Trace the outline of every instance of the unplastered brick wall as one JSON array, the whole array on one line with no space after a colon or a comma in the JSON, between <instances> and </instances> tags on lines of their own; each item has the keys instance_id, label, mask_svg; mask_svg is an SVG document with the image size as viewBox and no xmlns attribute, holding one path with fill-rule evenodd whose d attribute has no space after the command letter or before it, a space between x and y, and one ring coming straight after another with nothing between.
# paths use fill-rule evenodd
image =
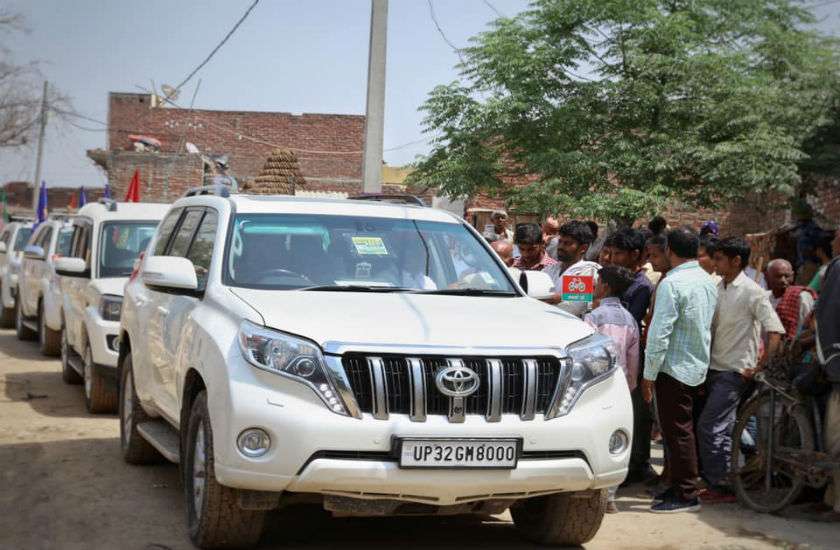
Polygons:
<instances>
[{"instance_id":1,"label":"unplastered brick wall","mask_svg":"<svg viewBox=\"0 0 840 550\"><path fill-rule=\"evenodd\" d=\"M2 186L6 193L9 207L17 211L32 210L32 188L30 182L8 182ZM64 187L52 186L47 188L48 210L65 210L74 198L78 201L79 187ZM103 189L98 187L85 187L85 193L88 203L97 200L101 197Z\"/></svg>"},{"instance_id":2,"label":"unplastered brick wall","mask_svg":"<svg viewBox=\"0 0 840 550\"><path fill-rule=\"evenodd\" d=\"M840 222L840 180L833 178L822 178L814 184L814 192L809 198L808 202L814 209L818 223L828 228L836 228Z\"/></svg>"},{"instance_id":3,"label":"unplastered brick wall","mask_svg":"<svg viewBox=\"0 0 840 550\"><path fill-rule=\"evenodd\" d=\"M286 148L294 151L311 190L357 192L361 190L362 153L364 141L364 115L310 114L294 115L289 113L197 110L153 106L153 97L147 94L123 93L110 93L109 98L109 116L108 148L112 151L132 149L129 134L146 135L161 140L163 153L183 153L186 142L194 143L204 154L228 154L231 173L243 182L256 177L270 154L275 148Z\"/></svg>"},{"instance_id":4,"label":"unplastered brick wall","mask_svg":"<svg viewBox=\"0 0 840 550\"><path fill-rule=\"evenodd\" d=\"M200 155L194 154L159 153L124 151L109 151L106 156L108 179L114 199L120 200L124 198L135 170L139 170L141 183L140 192L141 200L145 202L172 202L183 195L188 189L202 185L203 179L203 165Z\"/></svg>"}]
</instances>

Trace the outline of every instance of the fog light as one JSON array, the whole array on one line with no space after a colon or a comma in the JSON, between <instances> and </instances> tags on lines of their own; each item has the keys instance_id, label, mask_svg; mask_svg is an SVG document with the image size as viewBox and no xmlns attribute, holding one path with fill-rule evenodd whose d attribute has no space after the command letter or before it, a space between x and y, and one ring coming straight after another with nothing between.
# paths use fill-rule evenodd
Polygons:
<instances>
[{"instance_id":1,"label":"fog light","mask_svg":"<svg viewBox=\"0 0 840 550\"><path fill-rule=\"evenodd\" d=\"M617 455L623 452L627 449L629 441L628 435L623 430L616 430L611 436L609 442L609 452L612 454Z\"/></svg>"},{"instance_id":2,"label":"fog light","mask_svg":"<svg viewBox=\"0 0 840 550\"><path fill-rule=\"evenodd\" d=\"M270 447L270 437L264 430L257 428L250 428L241 432L237 439L237 446L240 452L247 457L252 458L257 458L267 453Z\"/></svg>"}]
</instances>

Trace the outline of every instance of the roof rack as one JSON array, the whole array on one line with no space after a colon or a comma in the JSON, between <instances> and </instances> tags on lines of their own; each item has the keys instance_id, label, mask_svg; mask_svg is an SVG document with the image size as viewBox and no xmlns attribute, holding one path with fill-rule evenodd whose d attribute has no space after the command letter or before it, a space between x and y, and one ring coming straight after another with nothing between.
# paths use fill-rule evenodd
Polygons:
<instances>
[{"instance_id":1,"label":"roof rack","mask_svg":"<svg viewBox=\"0 0 840 550\"><path fill-rule=\"evenodd\" d=\"M34 217L26 215L14 214L10 214L9 217L10 222L31 223L35 221Z\"/></svg>"},{"instance_id":2,"label":"roof rack","mask_svg":"<svg viewBox=\"0 0 840 550\"><path fill-rule=\"evenodd\" d=\"M102 197L97 202L104 205L108 211L113 212L117 211L117 203L114 199Z\"/></svg>"},{"instance_id":3,"label":"roof rack","mask_svg":"<svg viewBox=\"0 0 840 550\"><path fill-rule=\"evenodd\" d=\"M215 185L210 185L192 188L187 191L184 196L187 197L209 195L219 196L223 198L228 198L230 195L230 187L222 184L213 184Z\"/></svg>"},{"instance_id":4,"label":"roof rack","mask_svg":"<svg viewBox=\"0 0 840 550\"><path fill-rule=\"evenodd\" d=\"M349 196L348 199L353 200L363 200L385 202L401 204L405 204L425 207L426 205L420 197L405 193L363 193L352 196Z\"/></svg>"}]
</instances>

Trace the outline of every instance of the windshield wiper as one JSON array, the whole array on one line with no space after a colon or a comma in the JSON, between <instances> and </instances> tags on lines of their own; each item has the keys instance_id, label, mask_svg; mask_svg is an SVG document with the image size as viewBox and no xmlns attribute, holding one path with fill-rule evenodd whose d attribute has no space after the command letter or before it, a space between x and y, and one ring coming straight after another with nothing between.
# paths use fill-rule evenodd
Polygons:
<instances>
[{"instance_id":1,"label":"windshield wiper","mask_svg":"<svg viewBox=\"0 0 840 550\"><path fill-rule=\"evenodd\" d=\"M505 297L515 297L519 295L510 291L488 289L466 288L445 288L447 289L429 290L416 290L409 292L412 294L449 295L466 296L482 296Z\"/></svg>"},{"instance_id":2,"label":"windshield wiper","mask_svg":"<svg viewBox=\"0 0 840 550\"><path fill-rule=\"evenodd\" d=\"M341 292L377 292L381 293L396 292L403 292L411 289L401 287L383 286L353 285L317 285L314 286L299 288L300 291L318 291Z\"/></svg>"}]
</instances>

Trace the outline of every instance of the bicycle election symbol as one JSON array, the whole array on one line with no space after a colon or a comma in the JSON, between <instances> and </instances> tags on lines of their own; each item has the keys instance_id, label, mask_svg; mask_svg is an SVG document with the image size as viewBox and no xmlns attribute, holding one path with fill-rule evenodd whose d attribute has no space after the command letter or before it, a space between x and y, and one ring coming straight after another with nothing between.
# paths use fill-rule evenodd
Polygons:
<instances>
[{"instance_id":1,"label":"bicycle election symbol","mask_svg":"<svg viewBox=\"0 0 840 550\"><path fill-rule=\"evenodd\" d=\"M564 275L562 278L562 300L573 302L591 302L592 298L594 283L593 276L573 275Z\"/></svg>"}]
</instances>

